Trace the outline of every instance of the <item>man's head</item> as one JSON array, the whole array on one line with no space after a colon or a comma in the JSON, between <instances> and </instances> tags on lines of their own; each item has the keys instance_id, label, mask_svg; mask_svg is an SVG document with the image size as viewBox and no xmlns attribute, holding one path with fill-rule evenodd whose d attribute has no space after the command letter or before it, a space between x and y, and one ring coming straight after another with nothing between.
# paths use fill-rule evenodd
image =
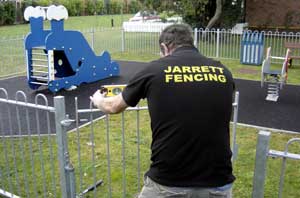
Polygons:
<instances>
[{"instance_id":1,"label":"man's head","mask_svg":"<svg viewBox=\"0 0 300 198\"><path fill-rule=\"evenodd\" d=\"M176 48L184 46L193 46L193 43L192 30L190 26L185 24L175 24L167 27L163 30L160 36L159 41L160 46L161 50L161 55L163 56L167 56L171 54Z\"/></svg>"}]
</instances>

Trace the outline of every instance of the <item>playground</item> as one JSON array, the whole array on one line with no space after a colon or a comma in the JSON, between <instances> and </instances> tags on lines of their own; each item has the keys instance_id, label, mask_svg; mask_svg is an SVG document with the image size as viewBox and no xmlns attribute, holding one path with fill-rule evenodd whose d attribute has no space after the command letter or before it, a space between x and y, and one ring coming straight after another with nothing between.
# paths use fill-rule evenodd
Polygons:
<instances>
[{"instance_id":1,"label":"playground","mask_svg":"<svg viewBox=\"0 0 300 198\"><path fill-rule=\"evenodd\" d=\"M276 103L264 100L266 93L266 89L261 89L259 81L244 80L240 79L235 79L236 89L240 94L240 102L238 122L247 125L252 125L256 127L275 129L283 131L299 132L300 124L297 120L300 116L300 112L297 107L300 105L300 101L298 99L300 96L300 92L294 92L299 87L295 85L286 85L282 92L280 100ZM132 75L143 68L147 63L140 62L118 61L120 68L120 76L107 79L92 83L82 85L77 90L71 91L62 90L58 93L54 93L50 91L45 87L35 91L30 89L27 85L25 77L17 77L1 80L1 87L7 90L10 97L13 97L17 91L22 90L27 96L28 102L33 103L37 94L44 94L47 98L49 102L49 106L53 106L53 97L57 95L65 96L67 112L71 118L75 118L75 102L74 98L78 97L78 105L82 108L89 108L90 103L89 96L93 94L98 89L103 85L112 84L126 84ZM13 135L18 135L17 125L13 130ZM34 117L32 117L32 126L34 126ZM32 128L32 132L37 131L37 129ZM8 120L4 118L4 123ZM46 126L45 124L41 124L41 126ZM47 130L40 130L45 132ZM12 117L16 117L14 114Z\"/></svg>"},{"instance_id":2,"label":"playground","mask_svg":"<svg viewBox=\"0 0 300 198\"><path fill-rule=\"evenodd\" d=\"M64 168L66 174L64 179L75 182L76 192L82 192L100 179L104 181L103 185L89 195L96 197L132 197L140 190L142 183L142 175L147 168L149 162L151 135L150 124L145 101L140 104L142 108L133 109L121 115L113 116L106 116L101 113L93 110L88 97L103 85L111 85L126 84L132 75L147 64L141 60L137 61L124 61L126 53L112 54L108 52L98 56L94 53L90 43L84 40L85 36L78 31L74 31L77 36L72 38L81 42L79 48L68 39L60 40L59 35L65 38L72 37L71 31L63 33L63 24L51 20L51 16L47 16L52 23L50 30L54 32L45 31L42 38L36 35L24 39L25 45L25 57L27 64L27 77L23 74L0 80L0 97L3 101L0 105L1 152L0 181L0 194L4 194L1 188L23 197L31 195L49 197L62 197L59 189L61 172ZM237 178L232 193L237 197L250 197L252 192L253 171L255 166L255 147L259 130L267 130L272 132L270 148L282 151L287 141L292 138L299 137L300 127L299 117L300 95L298 78L299 66L295 60L293 67L289 69L289 78L278 91L277 102L266 100L269 87L261 87L261 67L236 64L228 64L235 77L236 91L239 92L237 136L238 151L234 166L235 174ZM284 186L283 197L299 197L299 177L299 161L289 161L285 172L286 176ZM277 197L280 176L281 158L268 160L268 172L265 184L265 197ZM212 42L201 41L201 31L196 32L195 37L199 37L197 46L209 55L216 53L217 58L224 56L237 56L239 49L228 49L228 40L220 39L219 48L214 46ZM62 128L58 130L57 125L57 115L54 107L57 103L54 98L58 96L64 96L65 111L61 122ZM156 45L157 38L153 39L148 33L145 42L136 45L147 50L157 50ZM279 51L275 48L276 54L280 54L280 61L274 63L275 69L281 71L286 48ZM36 21L30 21L33 34L40 34L41 18ZM134 37L143 38L143 34L132 34L125 38L123 42L134 43L129 39ZM29 74L32 70L41 65L48 69ZM292 145L290 152L298 153L299 145ZM123 50L136 47L132 45L122 45ZM47 59L33 58L34 54L40 56L46 55ZM233 39L240 40L242 36L234 35ZM232 61L220 59L225 65ZM149 41L154 42L153 46L146 46ZM86 53L79 55L82 50L87 48ZM66 69L56 70L66 64ZM37 18L43 17L43 13L39 13ZM63 165L57 158L65 160ZM42 44L46 39L50 43ZM268 46L271 39L266 39ZM205 48L202 43L209 43ZM37 76L36 73L48 74ZM263 54L262 59L269 57ZM219 33L213 31L212 36ZM59 155L67 151L67 155ZM74 85L76 89L69 89ZM39 62L34 64L33 59ZM157 57L157 53L151 57ZM227 35L227 31L222 32Z\"/></svg>"}]
</instances>

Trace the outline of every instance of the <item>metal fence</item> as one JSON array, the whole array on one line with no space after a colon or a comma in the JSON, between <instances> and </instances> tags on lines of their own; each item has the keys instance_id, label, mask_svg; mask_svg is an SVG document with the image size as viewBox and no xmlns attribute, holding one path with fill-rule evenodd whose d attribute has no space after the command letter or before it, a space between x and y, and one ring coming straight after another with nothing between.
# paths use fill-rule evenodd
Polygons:
<instances>
[{"instance_id":1,"label":"metal fence","mask_svg":"<svg viewBox=\"0 0 300 198\"><path fill-rule=\"evenodd\" d=\"M147 53L148 54L159 54L159 48L158 44L159 32L126 32L120 28L92 28L92 29L81 31L97 55L99 55L105 50L109 51L111 54L126 52L137 54ZM218 29L194 29L195 45L200 51L204 55L215 58L221 58L239 60L240 57L242 34L238 34L232 30ZM17 75L26 72L25 60L23 43L25 36L21 36L14 38L4 38L0 39L0 58L1 62L0 73L0 77L11 76ZM276 32L266 31L264 34L265 48L272 46L272 56L284 56L286 51L284 44L285 42L296 43L300 43L300 32L296 33ZM300 50L296 50L293 52L295 56L300 56ZM297 61L293 64L300 64Z\"/></svg>"},{"instance_id":2,"label":"metal fence","mask_svg":"<svg viewBox=\"0 0 300 198\"><path fill-rule=\"evenodd\" d=\"M74 100L75 117L70 119L66 112L64 97L60 96L54 97L54 101L50 101L42 94L35 95L33 104L22 90L17 92L14 99L9 99L7 91L0 87L0 188L0 196L9 197L46 197L62 197L66 198L85 197L133 197L141 190L143 174L149 168L151 138L150 121L146 106L140 106L129 108L120 115L101 115L97 109L93 109L91 103L88 109L81 108L76 97ZM232 132L233 161L237 156L236 133L238 102L238 92L233 105L234 110ZM69 132L68 127L73 124L75 128Z\"/></svg>"},{"instance_id":3,"label":"metal fence","mask_svg":"<svg viewBox=\"0 0 300 198\"><path fill-rule=\"evenodd\" d=\"M289 147L292 143L296 142L300 143L300 138L293 138L288 141L285 146L285 151L269 150L270 139L271 137L271 133L267 131L260 131L258 135L258 137L256 149L256 157L254 174L253 181L253 185L252 198L263 198L264 196L264 188L266 177L267 163L267 159L268 157L277 158L282 158L282 162L280 174L280 178L278 190L278 197L281 198L282 196L284 181L285 171L286 167L287 159L300 160L300 154L290 153L289 151Z\"/></svg>"}]
</instances>

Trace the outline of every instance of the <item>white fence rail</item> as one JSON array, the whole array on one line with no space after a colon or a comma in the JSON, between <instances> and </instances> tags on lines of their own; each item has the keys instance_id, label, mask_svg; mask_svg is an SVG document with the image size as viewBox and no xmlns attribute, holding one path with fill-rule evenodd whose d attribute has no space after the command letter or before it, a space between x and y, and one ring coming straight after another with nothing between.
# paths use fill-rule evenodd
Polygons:
<instances>
[{"instance_id":1,"label":"white fence rail","mask_svg":"<svg viewBox=\"0 0 300 198\"><path fill-rule=\"evenodd\" d=\"M137 31L125 31L121 28L106 28L96 29L91 29L82 31L85 37L98 56L102 51L106 50L113 54L125 52L136 53L159 54L159 49L158 42L160 31L142 31L142 28ZM195 45L200 51L203 54L210 57L215 58L233 59L238 60L240 59L242 35L231 30L219 29L194 29ZM21 36L14 38L0 38L0 78L17 75L25 72L26 70L23 44L25 36ZM294 43L300 43L300 32L295 33L291 32L276 32L266 31L264 34L264 48L272 46L272 56L284 56L286 49L284 45L285 42ZM300 56L300 50L294 50L294 56ZM299 64L299 62L295 62L292 64Z\"/></svg>"}]
</instances>

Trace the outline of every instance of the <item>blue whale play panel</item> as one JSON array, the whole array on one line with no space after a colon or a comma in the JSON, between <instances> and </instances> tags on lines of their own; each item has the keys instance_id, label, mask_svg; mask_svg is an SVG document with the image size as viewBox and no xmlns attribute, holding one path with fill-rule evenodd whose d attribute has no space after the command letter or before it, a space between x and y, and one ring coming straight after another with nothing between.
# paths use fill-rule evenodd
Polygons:
<instances>
[{"instance_id":1,"label":"blue whale play panel","mask_svg":"<svg viewBox=\"0 0 300 198\"><path fill-rule=\"evenodd\" d=\"M83 83L91 83L103 79L119 75L119 66L117 62L111 60L110 54L106 51L105 51L98 57L91 48L81 32L75 31L68 31L64 30L64 20L68 18L68 12L64 6L53 6L55 5L46 8L38 7L27 7L24 13L24 18L30 21L31 32L27 36L24 43L27 65L27 78L30 89L37 89L41 86L47 86L50 91L56 92L62 89L71 89L76 87ZM43 30L43 23L46 18L51 21L51 30Z\"/></svg>"}]
</instances>

